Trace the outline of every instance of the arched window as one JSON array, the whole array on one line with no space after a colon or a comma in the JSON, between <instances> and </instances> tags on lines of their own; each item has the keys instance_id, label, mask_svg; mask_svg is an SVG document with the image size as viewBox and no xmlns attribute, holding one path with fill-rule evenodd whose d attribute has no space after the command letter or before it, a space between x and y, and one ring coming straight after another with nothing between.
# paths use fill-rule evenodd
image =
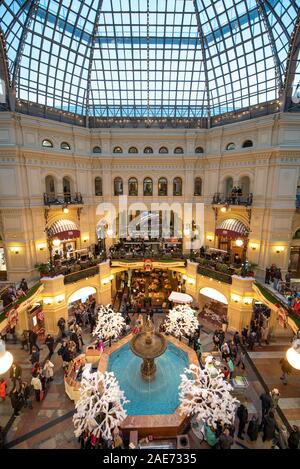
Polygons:
<instances>
[{"instance_id":1,"label":"arched window","mask_svg":"<svg viewBox=\"0 0 300 469\"><path fill-rule=\"evenodd\" d=\"M153 151L152 147L148 146L144 148L144 154L148 154L153 153Z\"/></svg>"},{"instance_id":2,"label":"arched window","mask_svg":"<svg viewBox=\"0 0 300 469\"><path fill-rule=\"evenodd\" d=\"M160 146L159 153L162 154L168 154L168 148L164 146L162 146L161 148Z\"/></svg>"},{"instance_id":3,"label":"arched window","mask_svg":"<svg viewBox=\"0 0 300 469\"><path fill-rule=\"evenodd\" d=\"M95 196L102 196L102 178L98 177L96 177L94 183L95 181Z\"/></svg>"},{"instance_id":4,"label":"arched window","mask_svg":"<svg viewBox=\"0 0 300 469\"><path fill-rule=\"evenodd\" d=\"M182 179L179 177L175 177L173 181L173 195L176 196L181 196L182 194Z\"/></svg>"},{"instance_id":5,"label":"arched window","mask_svg":"<svg viewBox=\"0 0 300 469\"><path fill-rule=\"evenodd\" d=\"M250 192L250 179L248 176L244 176L240 179L239 184L239 186L242 190L242 196L247 198Z\"/></svg>"},{"instance_id":6,"label":"arched window","mask_svg":"<svg viewBox=\"0 0 300 469\"><path fill-rule=\"evenodd\" d=\"M123 195L123 182L122 178L118 177L117 176L114 180L114 196Z\"/></svg>"},{"instance_id":7,"label":"arched window","mask_svg":"<svg viewBox=\"0 0 300 469\"><path fill-rule=\"evenodd\" d=\"M225 181L225 192L226 196L230 196L233 188L233 178L231 177L227 177Z\"/></svg>"},{"instance_id":8,"label":"arched window","mask_svg":"<svg viewBox=\"0 0 300 469\"><path fill-rule=\"evenodd\" d=\"M196 146L195 153L204 153L204 151L203 147L199 146L197 148Z\"/></svg>"},{"instance_id":9,"label":"arched window","mask_svg":"<svg viewBox=\"0 0 300 469\"><path fill-rule=\"evenodd\" d=\"M166 178L162 177L158 180L158 195L161 196L167 196L168 194L168 182Z\"/></svg>"},{"instance_id":10,"label":"arched window","mask_svg":"<svg viewBox=\"0 0 300 469\"><path fill-rule=\"evenodd\" d=\"M115 148L114 146L113 153L123 153L123 151L121 147L120 146L116 146Z\"/></svg>"},{"instance_id":11,"label":"arched window","mask_svg":"<svg viewBox=\"0 0 300 469\"><path fill-rule=\"evenodd\" d=\"M45 185L46 193L49 194L54 194L55 192L55 182L53 176L49 175L45 177Z\"/></svg>"},{"instance_id":12,"label":"arched window","mask_svg":"<svg viewBox=\"0 0 300 469\"><path fill-rule=\"evenodd\" d=\"M182 147L176 147L174 150L174 154L183 154L184 152Z\"/></svg>"},{"instance_id":13,"label":"arched window","mask_svg":"<svg viewBox=\"0 0 300 469\"><path fill-rule=\"evenodd\" d=\"M42 146L45 147L49 148L53 148L53 143L49 140L48 139L44 139L42 142Z\"/></svg>"},{"instance_id":14,"label":"arched window","mask_svg":"<svg viewBox=\"0 0 300 469\"><path fill-rule=\"evenodd\" d=\"M235 143L231 142L232 143L228 143L226 147L226 150L235 150L236 148L236 147Z\"/></svg>"},{"instance_id":15,"label":"arched window","mask_svg":"<svg viewBox=\"0 0 300 469\"><path fill-rule=\"evenodd\" d=\"M202 194L202 179L200 177L196 177L194 181L194 195L197 196L201 196Z\"/></svg>"},{"instance_id":16,"label":"arched window","mask_svg":"<svg viewBox=\"0 0 300 469\"><path fill-rule=\"evenodd\" d=\"M101 147L97 146L96 145L93 149L93 153L97 154L102 153L102 151Z\"/></svg>"},{"instance_id":17,"label":"arched window","mask_svg":"<svg viewBox=\"0 0 300 469\"><path fill-rule=\"evenodd\" d=\"M138 196L138 182L136 178L133 177L128 180L128 195L131 196Z\"/></svg>"},{"instance_id":18,"label":"arched window","mask_svg":"<svg viewBox=\"0 0 300 469\"><path fill-rule=\"evenodd\" d=\"M71 150L70 144L66 142L62 142L60 146L61 149L66 150Z\"/></svg>"},{"instance_id":19,"label":"arched window","mask_svg":"<svg viewBox=\"0 0 300 469\"><path fill-rule=\"evenodd\" d=\"M146 196L152 196L153 194L153 182L151 178L145 178L143 182L143 195Z\"/></svg>"},{"instance_id":20,"label":"arched window","mask_svg":"<svg viewBox=\"0 0 300 469\"><path fill-rule=\"evenodd\" d=\"M253 146L253 141L251 140L247 140L243 143L242 148L254 147Z\"/></svg>"},{"instance_id":21,"label":"arched window","mask_svg":"<svg viewBox=\"0 0 300 469\"><path fill-rule=\"evenodd\" d=\"M138 149L136 147L132 146L128 149L128 153L134 154L133 153L135 154L138 153Z\"/></svg>"},{"instance_id":22,"label":"arched window","mask_svg":"<svg viewBox=\"0 0 300 469\"><path fill-rule=\"evenodd\" d=\"M64 199L66 203L70 203L71 201L71 192L72 188L71 185L71 181L69 177L64 177L63 180L63 185Z\"/></svg>"}]
</instances>

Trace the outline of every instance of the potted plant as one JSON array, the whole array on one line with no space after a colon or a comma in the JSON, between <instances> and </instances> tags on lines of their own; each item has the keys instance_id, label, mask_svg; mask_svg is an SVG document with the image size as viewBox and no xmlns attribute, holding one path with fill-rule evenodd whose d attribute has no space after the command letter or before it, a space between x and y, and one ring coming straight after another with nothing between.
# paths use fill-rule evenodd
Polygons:
<instances>
[{"instance_id":1,"label":"potted plant","mask_svg":"<svg viewBox=\"0 0 300 469\"><path fill-rule=\"evenodd\" d=\"M38 263L34 265L35 269L39 271L40 273L40 277L42 277L47 276L50 272L50 267L49 263Z\"/></svg>"}]
</instances>

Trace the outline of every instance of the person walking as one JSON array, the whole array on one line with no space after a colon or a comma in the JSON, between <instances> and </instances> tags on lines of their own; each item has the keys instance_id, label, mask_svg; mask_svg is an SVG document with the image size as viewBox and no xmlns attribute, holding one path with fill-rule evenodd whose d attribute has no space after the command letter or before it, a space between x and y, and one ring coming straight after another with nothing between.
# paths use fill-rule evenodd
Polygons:
<instances>
[{"instance_id":1,"label":"person walking","mask_svg":"<svg viewBox=\"0 0 300 469\"><path fill-rule=\"evenodd\" d=\"M48 334L45 340L45 343L48 348L49 352L48 358L51 359L52 356L54 352L54 337L50 334Z\"/></svg>"},{"instance_id":2,"label":"person walking","mask_svg":"<svg viewBox=\"0 0 300 469\"><path fill-rule=\"evenodd\" d=\"M260 395L261 404L262 420L261 426L262 426L265 415L268 413L271 407L272 403L272 399L270 395L270 393L266 393L266 392Z\"/></svg>"},{"instance_id":3,"label":"person walking","mask_svg":"<svg viewBox=\"0 0 300 469\"><path fill-rule=\"evenodd\" d=\"M32 350L34 346L37 350L40 350L40 348L37 344L37 340L38 336L34 331L30 330L29 333L28 339L29 343L29 353L32 354Z\"/></svg>"},{"instance_id":4,"label":"person walking","mask_svg":"<svg viewBox=\"0 0 300 469\"><path fill-rule=\"evenodd\" d=\"M273 439L275 435L276 425L275 421L274 414L272 411L268 411L270 412L265 416L263 426L263 436L262 438L263 442L272 440Z\"/></svg>"},{"instance_id":5,"label":"person walking","mask_svg":"<svg viewBox=\"0 0 300 469\"><path fill-rule=\"evenodd\" d=\"M21 379L22 373L22 369L20 365L19 365L15 362L14 361L10 369L10 379L12 380L13 388L16 388L16 383L18 380L20 386Z\"/></svg>"},{"instance_id":6,"label":"person walking","mask_svg":"<svg viewBox=\"0 0 300 469\"><path fill-rule=\"evenodd\" d=\"M286 358L282 358L280 361L281 368L282 374L280 378L285 386L286 385L288 384L288 375L292 373L292 367L289 363Z\"/></svg>"},{"instance_id":7,"label":"person walking","mask_svg":"<svg viewBox=\"0 0 300 469\"><path fill-rule=\"evenodd\" d=\"M14 416L16 416L20 415L20 411L22 407L22 403L17 389L15 386L10 393L11 404L13 408L14 412Z\"/></svg>"},{"instance_id":8,"label":"person walking","mask_svg":"<svg viewBox=\"0 0 300 469\"><path fill-rule=\"evenodd\" d=\"M246 405L245 405L242 403L241 403L237 410L237 416L239 420L238 433L238 438L242 439L243 441L243 435L246 424L248 421L248 411Z\"/></svg>"},{"instance_id":9,"label":"person walking","mask_svg":"<svg viewBox=\"0 0 300 469\"><path fill-rule=\"evenodd\" d=\"M46 379L46 384L47 384L51 381L53 381L54 369L54 364L48 359L47 359L43 368L43 373Z\"/></svg>"},{"instance_id":10,"label":"person walking","mask_svg":"<svg viewBox=\"0 0 300 469\"><path fill-rule=\"evenodd\" d=\"M251 441L256 441L258 437L259 429L259 420L258 416L254 415L253 415L248 425L247 431L247 435L248 435Z\"/></svg>"},{"instance_id":11,"label":"person walking","mask_svg":"<svg viewBox=\"0 0 300 469\"><path fill-rule=\"evenodd\" d=\"M32 349L32 353L30 361L31 361L32 365L36 365L34 364L39 363L40 358L40 354L38 350L37 351L36 347L33 347Z\"/></svg>"},{"instance_id":12,"label":"person walking","mask_svg":"<svg viewBox=\"0 0 300 469\"><path fill-rule=\"evenodd\" d=\"M271 401L271 409L273 412L277 408L280 397L280 393L278 389L274 388L270 393Z\"/></svg>"},{"instance_id":13,"label":"person walking","mask_svg":"<svg viewBox=\"0 0 300 469\"><path fill-rule=\"evenodd\" d=\"M265 271L265 284L270 284L271 274L270 268L267 267Z\"/></svg>"},{"instance_id":14,"label":"person walking","mask_svg":"<svg viewBox=\"0 0 300 469\"><path fill-rule=\"evenodd\" d=\"M243 345L247 345L248 341L249 326L245 326L242 331L242 341Z\"/></svg>"},{"instance_id":15,"label":"person walking","mask_svg":"<svg viewBox=\"0 0 300 469\"><path fill-rule=\"evenodd\" d=\"M24 330L23 331L20 338L21 342L21 349L24 351L26 346L26 351L29 352L28 335L28 331Z\"/></svg>"},{"instance_id":16,"label":"person walking","mask_svg":"<svg viewBox=\"0 0 300 469\"><path fill-rule=\"evenodd\" d=\"M62 316L58 321L57 324L58 328L59 328L61 340L62 339L66 337L65 329L66 325L66 321L65 320Z\"/></svg>"},{"instance_id":17,"label":"person walking","mask_svg":"<svg viewBox=\"0 0 300 469\"><path fill-rule=\"evenodd\" d=\"M38 402L41 400L42 394L42 383L38 375L34 374L31 381L31 386L33 387L36 401Z\"/></svg>"},{"instance_id":18,"label":"person walking","mask_svg":"<svg viewBox=\"0 0 300 469\"><path fill-rule=\"evenodd\" d=\"M239 357L236 363L236 367L239 367L241 363L241 365L242 370L245 370L245 366L246 356L245 352L242 349L239 355Z\"/></svg>"},{"instance_id":19,"label":"person walking","mask_svg":"<svg viewBox=\"0 0 300 469\"><path fill-rule=\"evenodd\" d=\"M22 381L20 391L20 397L22 401L25 408L33 409L31 395L31 386L26 382L28 381Z\"/></svg>"},{"instance_id":20,"label":"person walking","mask_svg":"<svg viewBox=\"0 0 300 469\"><path fill-rule=\"evenodd\" d=\"M233 337L233 341L237 349L237 351L240 345L240 338L239 333L240 332L236 331Z\"/></svg>"}]
</instances>

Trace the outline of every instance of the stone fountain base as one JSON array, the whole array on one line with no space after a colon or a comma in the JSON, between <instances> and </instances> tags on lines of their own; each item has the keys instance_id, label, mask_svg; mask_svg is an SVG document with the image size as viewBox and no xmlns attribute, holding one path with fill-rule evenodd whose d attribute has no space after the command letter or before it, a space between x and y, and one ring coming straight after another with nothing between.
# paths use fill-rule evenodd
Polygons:
<instances>
[{"instance_id":1,"label":"stone fountain base","mask_svg":"<svg viewBox=\"0 0 300 469\"><path fill-rule=\"evenodd\" d=\"M148 381L153 380L155 376L156 370L156 366L154 360L155 359L144 358L142 363L141 366L141 374L143 378L144 379Z\"/></svg>"}]
</instances>

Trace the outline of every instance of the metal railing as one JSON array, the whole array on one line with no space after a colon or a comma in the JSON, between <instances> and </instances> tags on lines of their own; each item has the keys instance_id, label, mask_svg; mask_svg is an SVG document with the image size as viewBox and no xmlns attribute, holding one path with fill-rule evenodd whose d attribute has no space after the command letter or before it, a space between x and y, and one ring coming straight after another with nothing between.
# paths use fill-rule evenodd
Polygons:
<instances>
[{"instance_id":1,"label":"metal railing","mask_svg":"<svg viewBox=\"0 0 300 469\"><path fill-rule=\"evenodd\" d=\"M198 264L197 272L202 275L228 284L232 284L232 276L229 274L215 270L205 266L199 265Z\"/></svg>"},{"instance_id":2,"label":"metal railing","mask_svg":"<svg viewBox=\"0 0 300 469\"><path fill-rule=\"evenodd\" d=\"M34 294L35 294L38 289L41 285L41 281L39 281L29 289L25 295L17 298L12 302L4 307L2 312L0 314L0 322L2 322L5 318L7 313L14 307L20 304L29 298Z\"/></svg>"},{"instance_id":3,"label":"metal railing","mask_svg":"<svg viewBox=\"0 0 300 469\"><path fill-rule=\"evenodd\" d=\"M213 197L212 204L217 205L228 205L247 206L251 206L253 201L253 197L252 194L243 195L231 194L225 194L217 192L218 193L215 193Z\"/></svg>"},{"instance_id":4,"label":"metal railing","mask_svg":"<svg viewBox=\"0 0 300 469\"><path fill-rule=\"evenodd\" d=\"M99 272L99 268L98 263L96 266L90 267L86 269L75 272L64 276L64 284L67 284L74 283L80 280L97 275Z\"/></svg>"},{"instance_id":5,"label":"metal railing","mask_svg":"<svg viewBox=\"0 0 300 469\"><path fill-rule=\"evenodd\" d=\"M83 200L82 196L80 192L73 193L67 192L63 193L44 193L44 205L58 205L79 204L83 204Z\"/></svg>"}]
</instances>

